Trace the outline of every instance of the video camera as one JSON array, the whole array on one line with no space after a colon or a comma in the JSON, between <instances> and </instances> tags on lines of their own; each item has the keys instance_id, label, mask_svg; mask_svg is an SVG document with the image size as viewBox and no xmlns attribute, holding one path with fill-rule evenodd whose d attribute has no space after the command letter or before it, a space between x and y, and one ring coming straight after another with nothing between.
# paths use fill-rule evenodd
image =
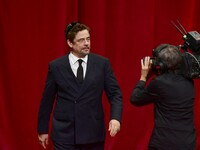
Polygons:
<instances>
[{"instance_id":1,"label":"video camera","mask_svg":"<svg viewBox=\"0 0 200 150\"><path fill-rule=\"evenodd\" d=\"M177 21L180 27L180 29L172 20L172 23L178 31L182 34L184 42L184 44L179 46L183 50L182 57L183 62L182 60L181 69L180 67L181 72L185 77L194 79L196 78L200 78L200 34L196 31L191 31L187 33L186 31L180 23L181 22Z\"/></svg>"},{"instance_id":2,"label":"video camera","mask_svg":"<svg viewBox=\"0 0 200 150\"><path fill-rule=\"evenodd\" d=\"M172 23L178 31L182 34L184 42L183 44L178 46L181 51L182 48L183 52L181 53L182 57L182 63L180 67L180 73L187 78L195 79L200 78L200 34L196 31L192 31L187 33L179 21L177 21L180 28L172 21ZM153 66L152 68L155 74L156 73L157 75L161 74L163 69L161 68L163 67L161 63L160 65L151 65ZM153 60L153 64L155 63Z\"/></svg>"}]
</instances>

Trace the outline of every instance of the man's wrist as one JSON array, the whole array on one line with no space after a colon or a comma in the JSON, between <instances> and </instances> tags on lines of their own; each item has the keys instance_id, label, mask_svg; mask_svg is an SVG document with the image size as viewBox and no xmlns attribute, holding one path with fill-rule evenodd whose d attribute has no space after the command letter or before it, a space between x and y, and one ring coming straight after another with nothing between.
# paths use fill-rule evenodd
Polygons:
<instances>
[{"instance_id":1,"label":"man's wrist","mask_svg":"<svg viewBox=\"0 0 200 150\"><path fill-rule=\"evenodd\" d=\"M141 80L145 82L146 82L146 78L142 76L141 75L140 80Z\"/></svg>"}]
</instances>

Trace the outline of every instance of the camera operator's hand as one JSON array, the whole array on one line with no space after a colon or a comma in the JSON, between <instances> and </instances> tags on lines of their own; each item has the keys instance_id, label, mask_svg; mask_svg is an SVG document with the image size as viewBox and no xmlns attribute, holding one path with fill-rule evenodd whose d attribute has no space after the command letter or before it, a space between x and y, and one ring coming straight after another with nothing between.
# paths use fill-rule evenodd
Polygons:
<instances>
[{"instance_id":1,"label":"camera operator's hand","mask_svg":"<svg viewBox=\"0 0 200 150\"><path fill-rule=\"evenodd\" d=\"M142 59L141 60L141 75L140 80L142 80L146 82L149 71L151 68L151 64L150 57L148 56Z\"/></svg>"}]
</instances>

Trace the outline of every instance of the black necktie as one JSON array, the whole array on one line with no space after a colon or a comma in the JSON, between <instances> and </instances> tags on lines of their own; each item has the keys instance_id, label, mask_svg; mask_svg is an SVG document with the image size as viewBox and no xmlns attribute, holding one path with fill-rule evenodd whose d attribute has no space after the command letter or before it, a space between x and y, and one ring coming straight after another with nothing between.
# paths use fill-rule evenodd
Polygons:
<instances>
[{"instance_id":1,"label":"black necktie","mask_svg":"<svg viewBox=\"0 0 200 150\"><path fill-rule=\"evenodd\" d=\"M79 62L79 66L77 70L77 79L80 84L83 82L83 69L82 64L83 60L81 59L79 59L78 62Z\"/></svg>"}]
</instances>

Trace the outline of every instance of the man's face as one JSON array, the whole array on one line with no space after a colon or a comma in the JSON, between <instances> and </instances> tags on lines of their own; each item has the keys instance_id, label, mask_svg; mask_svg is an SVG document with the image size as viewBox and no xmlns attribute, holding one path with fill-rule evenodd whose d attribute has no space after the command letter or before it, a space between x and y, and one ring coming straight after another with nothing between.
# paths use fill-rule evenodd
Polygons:
<instances>
[{"instance_id":1,"label":"man's face","mask_svg":"<svg viewBox=\"0 0 200 150\"><path fill-rule=\"evenodd\" d=\"M75 56L80 57L78 58L85 57L88 53L89 55L90 49L90 35L88 31L89 30L81 30L83 31L79 31L76 35L72 44L68 39L68 45L72 48L72 52Z\"/></svg>"}]
</instances>

